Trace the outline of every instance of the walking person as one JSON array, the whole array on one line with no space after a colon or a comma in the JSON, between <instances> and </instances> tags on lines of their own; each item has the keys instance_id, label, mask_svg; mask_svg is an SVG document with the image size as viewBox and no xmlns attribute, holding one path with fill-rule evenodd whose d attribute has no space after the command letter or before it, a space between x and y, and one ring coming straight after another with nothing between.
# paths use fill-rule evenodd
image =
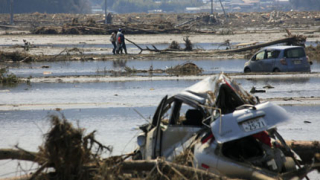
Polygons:
<instances>
[{"instance_id":1,"label":"walking person","mask_svg":"<svg viewBox=\"0 0 320 180\"><path fill-rule=\"evenodd\" d=\"M120 28L116 36L116 53L119 54L120 50L122 55L122 43L121 39L124 39L120 37L122 36L120 35L124 35L122 33L122 29Z\"/></svg>"},{"instance_id":2,"label":"walking person","mask_svg":"<svg viewBox=\"0 0 320 180\"><path fill-rule=\"evenodd\" d=\"M124 51L126 55L127 53L127 51L125 42L124 31L123 30L121 34L120 35L121 43L121 47Z\"/></svg>"},{"instance_id":3,"label":"walking person","mask_svg":"<svg viewBox=\"0 0 320 180\"><path fill-rule=\"evenodd\" d=\"M115 56L116 50L116 35L117 31L113 31L111 35L110 40L113 46L113 51L112 51Z\"/></svg>"}]
</instances>

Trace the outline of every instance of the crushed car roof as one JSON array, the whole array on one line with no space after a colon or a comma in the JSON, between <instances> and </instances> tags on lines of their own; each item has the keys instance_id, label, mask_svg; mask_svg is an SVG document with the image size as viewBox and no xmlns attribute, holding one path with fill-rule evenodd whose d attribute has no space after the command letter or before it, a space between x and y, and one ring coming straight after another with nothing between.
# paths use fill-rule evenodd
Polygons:
<instances>
[{"instance_id":1,"label":"crushed car roof","mask_svg":"<svg viewBox=\"0 0 320 180\"><path fill-rule=\"evenodd\" d=\"M256 98L253 95L246 91L240 86L232 79L223 73L220 74L208 77L197 83L187 88L178 94L178 96L183 96L196 101L202 104L206 103L204 102L205 96L209 97L214 104L217 99L219 95L221 85L226 85L235 92L238 96L243 102L245 104L256 104L257 102Z\"/></svg>"}]
</instances>

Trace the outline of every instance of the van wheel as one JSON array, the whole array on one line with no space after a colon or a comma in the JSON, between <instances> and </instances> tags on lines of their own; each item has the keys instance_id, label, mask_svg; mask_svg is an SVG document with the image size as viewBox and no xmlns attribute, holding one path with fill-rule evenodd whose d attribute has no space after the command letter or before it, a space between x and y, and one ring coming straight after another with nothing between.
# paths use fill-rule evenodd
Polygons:
<instances>
[{"instance_id":1,"label":"van wheel","mask_svg":"<svg viewBox=\"0 0 320 180\"><path fill-rule=\"evenodd\" d=\"M275 72L279 72L281 71L277 68L276 68L272 71Z\"/></svg>"},{"instance_id":2,"label":"van wheel","mask_svg":"<svg viewBox=\"0 0 320 180\"><path fill-rule=\"evenodd\" d=\"M247 68L244 69L244 73L248 73L251 72L251 69L247 67Z\"/></svg>"}]
</instances>

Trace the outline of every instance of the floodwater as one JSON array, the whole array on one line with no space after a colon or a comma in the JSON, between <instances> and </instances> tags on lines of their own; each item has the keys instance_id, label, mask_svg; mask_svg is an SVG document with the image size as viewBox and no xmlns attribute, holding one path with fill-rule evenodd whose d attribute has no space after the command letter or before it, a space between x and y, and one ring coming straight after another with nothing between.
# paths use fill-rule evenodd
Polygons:
<instances>
[{"instance_id":1,"label":"floodwater","mask_svg":"<svg viewBox=\"0 0 320 180\"><path fill-rule=\"evenodd\" d=\"M106 44L88 44L84 42L80 42L79 44L38 44L36 43L31 45L38 47L61 48L106 48L111 49L114 47L113 46L110 42L106 42ZM210 50L215 49L226 49L226 46L225 46L220 43L193 43L193 48L196 49ZM150 44L146 43L148 44L138 44L141 48L145 48L148 47L152 49L153 49L152 44L153 46L154 44L157 49L162 50L166 49L171 45L167 43L162 43ZM130 49L130 52L136 51L139 52L137 46L134 45L127 41L126 40L126 45L127 49ZM181 49L185 48L185 47L184 43L180 43L179 45ZM234 42L230 44L233 46L237 44L239 44L239 42ZM7 45L0 45L0 47L3 46L9 46ZM109 55L112 52L108 52Z\"/></svg>"},{"instance_id":2,"label":"floodwater","mask_svg":"<svg viewBox=\"0 0 320 180\"><path fill-rule=\"evenodd\" d=\"M42 44L32 43L35 47L39 47L58 48L103 48L113 49L113 45L109 42L104 43L106 44L96 44L81 42L77 43L79 44L52 44L50 43L46 44ZM216 49L220 49L222 50L227 48L227 46L222 43L219 43L214 42L210 43L193 43L193 48L196 49L211 50ZM141 47L144 48L148 47L152 49L154 44L157 49L162 50L166 49L171 45L167 43L154 43L156 44L144 43L146 44L140 43L142 44L137 44ZM127 49L130 49L130 51L139 52L138 47L133 44L127 41L126 40L126 45ZM304 44L307 46L316 46L320 43L316 41L308 41ZM230 42L231 47L234 47L238 44L242 44L239 42ZM180 48L185 48L185 44L183 43L179 43ZM0 47L3 46L10 46L7 44L3 44L5 45L0 45ZM106 52L106 54L111 54L111 52ZM259 42L262 43L266 43L264 42Z\"/></svg>"},{"instance_id":3,"label":"floodwater","mask_svg":"<svg viewBox=\"0 0 320 180\"><path fill-rule=\"evenodd\" d=\"M43 135L50 129L49 114L62 114L76 126L85 127L87 134L97 129L96 139L106 145L112 145L114 149L112 155L116 155L131 152L136 148L136 137L140 131L136 130L138 126L147 122L136 111L140 113L147 119L151 119L158 103L166 95L173 95L199 81L190 79L181 80L155 80L112 82L61 83L33 83L29 85L25 83L10 87L0 87L0 120L1 124L0 139L0 148L12 148L18 144L21 148L32 151L36 151L43 141ZM260 98L320 97L320 78L314 77L270 78L266 76L258 79L254 78L237 78L236 80L247 92L254 86L259 90L268 84L274 87L256 95ZM65 76L72 75L99 75L99 71L114 69L112 61L91 61L89 62L47 62L24 64L15 64L11 65L10 71L21 77ZM306 105L282 106L288 111L292 118L292 123L278 128L285 139L306 140L319 140L320 134L318 130L320 126L320 104L316 105ZM192 61L204 70L204 74L212 74L222 72L242 72L243 65L246 60L198 60ZM24 170L17 166L17 161L8 160L0 162L0 178L19 175L34 169L37 166L30 163L20 163ZM151 60L145 61L131 60L127 62L127 66L139 69L149 69L151 65L156 69L163 69L187 62L186 60ZM312 71L320 71L320 64L314 63ZM43 71L49 71L52 75L44 75ZM47 69L41 69L43 65L51 66ZM61 112L54 111L55 108L62 108Z\"/></svg>"},{"instance_id":4,"label":"floodwater","mask_svg":"<svg viewBox=\"0 0 320 180\"><path fill-rule=\"evenodd\" d=\"M119 67L115 68L112 61L69 61L65 62L42 62L20 63L14 63L9 65L9 71L15 74L20 77L26 77L59 76L82 75L110 75L110 73L105 73L111 70L122 71L124 69ZM153 59L148 60L129 60L126 62L126 66L132 68L140 70L149 70L151 66L155 69L160 69L164 70L169 68L189 62L195 63L196 65L204 70L202 74L210 74L223 72L228 73L238 73L243 72L244 63L248 60L242 59L230 59L212 60L208 59L198 60L189 60L181 59L173 60ZM320 72L320 61L314 61L311 67L311 72ZM43 68L43 66L49 66L49 68ZM138 75L144 75L142 74L135 74Z\"/></svg>"},{"instance_id":5,"label":"floodwater","mask_svg":"<svg viewBox=\"0 0 320 180\"><path fill-rule=\"evenodd\" d=\"M61 112L71 122L76 126L85 127L87 134L97 129L96 139L106 145L113 145L114 149L112 155L127 153L132 152L136 147L136 137L140 131L136 129L138 126L147 122L137 114L134 109L141 113L147 119L151 118L157 106L151 106L149 107L116 107L104 108L82 109L68 109ZM18 144L21 148L32 151L36 151L38 146L42 144L44 134L49 130L49 120L48 116L52 114L60 114L55 111L39 110L28 110L24 111L0 111L2 129L0 133L1 138L0 143L0 148L12 148ZM284 106L292 118L292 122L285 126L280 127L279 131L285 139L306 140L319 140L320 134L318 130L320 127L320 122L318 118L320 114L319 110L320 106ZM17 167L17 161L7 160L5 161L0 161L0 177L11 176L18 175L14 172L24 172ZM30 163L21 163L21 166L27 171L34 168ZM304 121L312 122L306 124ZM162 97L159 97L159 102Z\"/></svg>"},{"instance_id":6,"label":"floodwater","mask_svg":"<svg viewBox=\"0 0 320 180\"><path fill-rule=\"evenodd\" d=\"M158 103L159 99L168 94L173 95L179 92L197 82L197 80L165 80L155 81L149 80L147 81L104 82L76 83L42 83L20 84L14 87L1 87L0 90L0 109L13 109L17 110L21 109L48 109L63 106L63 108L82 107L95 107L99 106L108 107L125 107L148 106L153 106ZM266 93L255 94L261 98L271 98L310 97L320 97L320 78L313 77L303 78L284 78L286 79L273 78L269 79L267 75L265 79L239 79L235 80L248 92L254 86L259 90L263 89L266 90ZM265 85L270 85L275 88L270 89L264 89Z\"/></svg>"},{"instance_id":7,"label":"floodwater","mask_svg":"<svg viewBox=\"0 0 320 180\"><path fill-rule=\"evenodd\" d=\"M87 61L83 62L79 61L70 61L68 62L37 62L18 64L12 64L10 70L10 71L20 77L40 77L45 75L44 72L49 72L51 73L44 76L56 76L81 75L107 75L105 71L116 70L120 71L124 68L115 68L113 65L113 61ZM222 71L228 73L242 72L244 64L247 61L243 59L227 60L196 60L194 61L182 59L174 60L163 60L155 59L153 60L129 60L125 63L127 67L134 68L140 70L149 70L151 65L155 69L160 69L165 70L165 69L173 67L177 65L181 65L188 62L192 62L204 70L203 74L207 74L218 73ZM49 68L42 68L42 66L49 66ZM320 65L319 70L320 72Z\"/></svg>"}]
</instances>

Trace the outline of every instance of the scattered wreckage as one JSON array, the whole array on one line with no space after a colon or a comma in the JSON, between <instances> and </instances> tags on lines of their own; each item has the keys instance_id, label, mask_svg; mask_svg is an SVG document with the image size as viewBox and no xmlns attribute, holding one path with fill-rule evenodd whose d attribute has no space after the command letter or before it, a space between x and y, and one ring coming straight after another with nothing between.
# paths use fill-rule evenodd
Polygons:
<instances>
[{"instance_id":1,"label":"scattered wreckage","mask_svg":"<svg viewBox=\"0 0 320 180\"><path fill-rule=\"evenodd\" d=\"M233 178L256 179L276 178L284 176L289 176L290 172L298 171L301 167L299 163L300 158L286 143L277 131L277 126L290 122L290 119L285 110L281 107L270 102L260 102L258 98L247 92L234 81L224 74L209 77L197 83L181 92L169 98L167 96L163 98L156 110L151 123L140 126L140 128L143 132L137 137L137 142L139 146L133 159L138 160L150 160L162 157L169 161L173 161L177 157L187 151L193 154L193 160L188 164L201 169L206 170L212 173ZM298 177L302 178L305 174Z\"/></svg>"}]
</instances>

